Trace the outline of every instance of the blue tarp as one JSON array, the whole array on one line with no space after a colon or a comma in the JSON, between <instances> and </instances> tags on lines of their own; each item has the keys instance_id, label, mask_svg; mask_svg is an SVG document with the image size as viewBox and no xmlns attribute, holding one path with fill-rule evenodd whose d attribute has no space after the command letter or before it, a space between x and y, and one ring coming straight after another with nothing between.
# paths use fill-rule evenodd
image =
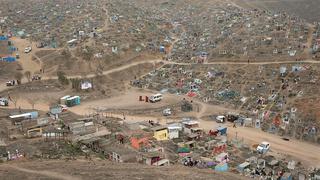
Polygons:
<instances>
[{"instance_id":1,"label":"blue tarp","mask_svg":"<svg viewBox=\"0 0 320 180\"><path fill-rule=\"evenodd\" d=\"M224 172L228 171L228 164L226 163L221 163L223 164L219 164L215 166L215 171Z\"/></svg>"},{"instance_id":2,"label":"blue tarp","mask_svg":"<svg viewBox=\"0 0 320 180\"><path fill-rule=\"evenodd\" d=\"M50 109L50 113L55 115L56 114L60 114L62 112L62 108L59 106L54 106L56 107L51 107Z\"/></svg>"},{"instance_id":3,"label":"blue tarp","mask_svg":"<svg viewBox=\"0 0 320 180\"><path fill-rule=\"evenodd\" d=\"M14 57L8 56L10 57L6 57L2 58L2 61L11 62L17 61L16 60L16 58Z\"/></svg>"},{"instance_id":4,"label":"blue tarp","mask_svg":"<svg viewBox=\"0 0 320 180\"><path fill-rule=\"evenodd\" d=\"M9 51L11 51L12 52L17 50L17 48L13 46L9 46Z\"/></svg>"},{"instance_id":5,"label":"blue tarp","mask_svg":"<svg viewBox=\"0 0 320 180\"><path fill-rule=\"evenodd\" d=\"M165 47L164 46L160 46L159 50L161 51L159 52L165 52Z\"/></svg>"},{"instance_id":6,"label":"blue tarp","mask_svg":"<svg viewBox=\"0 0 320 180\"><path fill-rule=\"evenodd\" d=\"M38 117L38 112L36 111L32 111L34 112L29 112L31 115L31 119L39 118Z\"/></svg>"},{"instance_id":7,"label":"blue tarp","mask_svg":"<svg viewBox=\"0 0 320 180\"><path fill-rule=\"evenodd\" d=\"M227 127L220 127L216 129L222 134L220 135L223 135L227 134Z\"/></svg>"},{"instance_id":8,"label":"blue tarp","mask_svg":"<svg viewBox=\"0 0 320 180\"><path fill-rule=\"evenodd\" d=\"M6 36L0 36L0 41L4 41L8 40L8 37Z\"/></svg>"}]
</instances>

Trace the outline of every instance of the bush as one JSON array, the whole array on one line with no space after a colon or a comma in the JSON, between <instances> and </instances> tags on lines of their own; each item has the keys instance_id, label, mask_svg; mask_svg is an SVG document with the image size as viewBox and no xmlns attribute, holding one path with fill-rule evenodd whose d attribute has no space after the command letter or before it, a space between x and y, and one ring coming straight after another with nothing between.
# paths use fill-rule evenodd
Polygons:
<instances>
[{"instance_id":1,"label":"bush","mask_svg":"<svg viewBox=\"0 0 320 180\"><path fill-rule=\"evenodd\" d=\"M69 81L67 77L66 77L64 72L60 71L58 71L57 74L59 82L63 85L68 85L69 83Z\"/></svg>"}]
</instances>

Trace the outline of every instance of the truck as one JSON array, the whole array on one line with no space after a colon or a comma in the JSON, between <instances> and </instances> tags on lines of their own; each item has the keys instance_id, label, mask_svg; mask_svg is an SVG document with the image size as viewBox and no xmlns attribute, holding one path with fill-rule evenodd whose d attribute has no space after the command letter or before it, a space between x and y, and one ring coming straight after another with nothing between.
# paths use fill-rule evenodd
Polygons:
<instances>
[{"instance_id":1,"label":"truck","mask_svg":"<svg viewBox=\"0 0 320 180\"><path fill-rule=\"evenodd\" d=\"M73 96L66 99L66 104L65 105L69 107L75 106L80 104L80 97L78 96Z\"/></svg>"},{"instance_id":2,"label":"truck","mask_svg":"<svg viewBox=\"0 0 320 180\"><path fill-rule=\"evenodd\" d=\"M30 46L29 46L25 48L24 52L27 53L31 52L32 51L32 47Z\"/></svg>"},{"instance_id":3,"label":"truck","mask_svg":"<svg viewBox=\"0 0 320 180\"><path fill-rule=\"evenodd\" d=\"M14 81L16 80L10 80L6 82L6 86L14 86L16 82Z\"/></svg>"},{"instance_id":4,"label":"truck","mask_svg":"<svg viewBox=\"0 0 320 180\"><path fill-rule=\"evenodd\" d=\"M32 76L32 81L39 80L41 80L41 76L38 74L36 74Z\"/></svg>"},{"instance_id":5,"label":"truck","mask_svg":"<svg viewBox=\"0 0 320 180\"><path fill-rule=\"evenodd\" d=\"M4 98L0 98L0 106L8 106L9 104L9 103L8 99Z\"/></svg>"},{"instance_id":6,"label":"truck","mask_svg":"<svg viewBox=\"0 0 320 180\"><path fill-rule=\"evenodd\" d=\"M265 141L261 143L257 146L257 149L256 149L259 154L265 154L270 148L270 143Z\"/></svg>"},{"instance_id":7,"label":"truck","mask_svg":"<svg viewBox=\"0 0 320 180\"><path fill-rule=\"evenodd\" d=\"M171 109L169 108L167 108L163 110L163 115L166 116L170 116L172 113Z\"/></svg>"},{"instance_id":8,"label":"truck","mask_svg":"<svg viewBox=\"0 0 320 180\"><path fill-rule=\"evenodd\" d=\"M153 103L161 101L163 97L162 94L157 94L150 96L149 99L150 102Z\"/></svg>"}]
</instances>

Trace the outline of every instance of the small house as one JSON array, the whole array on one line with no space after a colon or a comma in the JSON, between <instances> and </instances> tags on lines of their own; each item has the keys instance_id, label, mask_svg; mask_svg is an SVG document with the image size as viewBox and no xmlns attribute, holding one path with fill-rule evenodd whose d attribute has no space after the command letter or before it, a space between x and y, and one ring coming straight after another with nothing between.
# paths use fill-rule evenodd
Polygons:
<instances>
[{"instance_id":1,"label":"small house","mask_svg":"<svg viewBox=\"0 0 320 180\"><path fill-rule=\"evenodd\" d=\"M14 115L9 116L9 117L12 122L12 124L16 125L21 124L22 121L29 119L36 119L38 116L38 112L36 111L32 112L25 113Z\"/></svg>"},{"instance_id":2,"label":"small house","mask_svg":"<svg viewBox=\"0 0 320 180\"><path fill-rule=\"evenodd\" d=\"M249 162L245 162L241 164L240 163L237 167L237 170L240 172L244 172L244 170L250 167L250 163Z\"/></svg>"},{"instance_id":3,"label":"small house","mask_svg":"<svg viewBox=\"0 0 320 180\"><path fill-rule=\"evenodd\" d=\"M137 150L142 148L144 147L148 147L150 146L149 139L147 137L141 138L140 139L135 137L133 137L130 139L131 145L134 149L138 149Z\"/></svg>"},{"instance_id":4,"label":"small house","mask_svg":"<svg viewBox=\"0 0 320 180\"><path fill-rule=\"evenodd\" d=\"M115 162L124 163L132 163L137 162L137 153L134 151L129 149L122 146L116 145L109 146L111 145L109 145L104 148L104 152L109 158L111 160Z\"/></svg>"},{"instance_id":5,"label":"small house","mask_svg":"<svg viewBox=\"0 0 320 180\"><path fill-rule=\"evenodd\" d=\"M46 141L51 140L65 140L69 132L69 130L65 129L59 129L53 126L50 126L42 128L42 136Z\"/></svg>"},{"instance_id":6,"label":"small house","mask_svg":"<svg viewBox=\"0 0 320 180\"><path fill-rule=\"evenodd\" d=\"M199 127L199 123L200 122L191 120L189 121L182 122L183 126L183 132L187 134L189 134L193 133L193 130L197 130Z\"/></svg>"},{"instance_id":7,"label":"small house","mask_svg":"<svg viewBox=\"0 0 320 180\"><path fill-rule=\"evenodd\" d=\"M184 147L191 149L195 148L197 145L196 141L188 141L182 144L184 144Z\"/></svg>"},{"instance_id":8,"label":"small house","mask_svg":"<svg viewBox=\"0 0 320 180\"><path fill-rule=\"evenodd\" d=\"M158 126L160 127L156 127L152 128L153 132L154 132L154 136L153 137L158 141L168 140L169 139L168 130L166 126Z\"/></svg>"},{"instance_id":9,"label":"small house","mask_svg":"<svg viewBox=\"0 0 320 180\"><path fill-rule=\"evenodd\" d=\"M180 124L175 123L175 124L168 125L169 140L170 139L174 139L179 138L179 134L182 130L182 128Z\"/></svg>"},{"instance_id":10,"label":"small house","mask_svg":"<svg viewBox=\"0 0 320 180\"><path fill-rule=\"evenodd\" d=\"M164 154L158 151L155 151L151 152L147 152L142 154L142 160L145 164L149 165L158 166L168 166L170 164L168 159L165 159L165 158Z\"/></svg>"}]
</instances>

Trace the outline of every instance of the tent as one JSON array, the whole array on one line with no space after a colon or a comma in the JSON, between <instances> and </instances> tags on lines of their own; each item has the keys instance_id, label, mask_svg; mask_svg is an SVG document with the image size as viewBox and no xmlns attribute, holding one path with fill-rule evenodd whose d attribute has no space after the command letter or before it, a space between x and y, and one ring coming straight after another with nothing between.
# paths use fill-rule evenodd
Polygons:
<instances>
[{"instance_id":1,"label":"tent","mask_svg":"<svg viewBox=\"0 0 320 180\"><path fill-rule=\"evenodd\" d=\"M215 166L215 171L224 172L228 171L228 167L229 168L227 163L221 163Z\"/></svg>"},{"instance_id":2,"label":"tent","mask_svg":"<svg viewBox=\"0 0 320 180\"><path fill-rule=\"evenodd\" d=\"M2 58L2 60L8 62L12 62L16 61L16 58L14 57L9 56L7 57Z\"/></svg>"}]
</instances>

